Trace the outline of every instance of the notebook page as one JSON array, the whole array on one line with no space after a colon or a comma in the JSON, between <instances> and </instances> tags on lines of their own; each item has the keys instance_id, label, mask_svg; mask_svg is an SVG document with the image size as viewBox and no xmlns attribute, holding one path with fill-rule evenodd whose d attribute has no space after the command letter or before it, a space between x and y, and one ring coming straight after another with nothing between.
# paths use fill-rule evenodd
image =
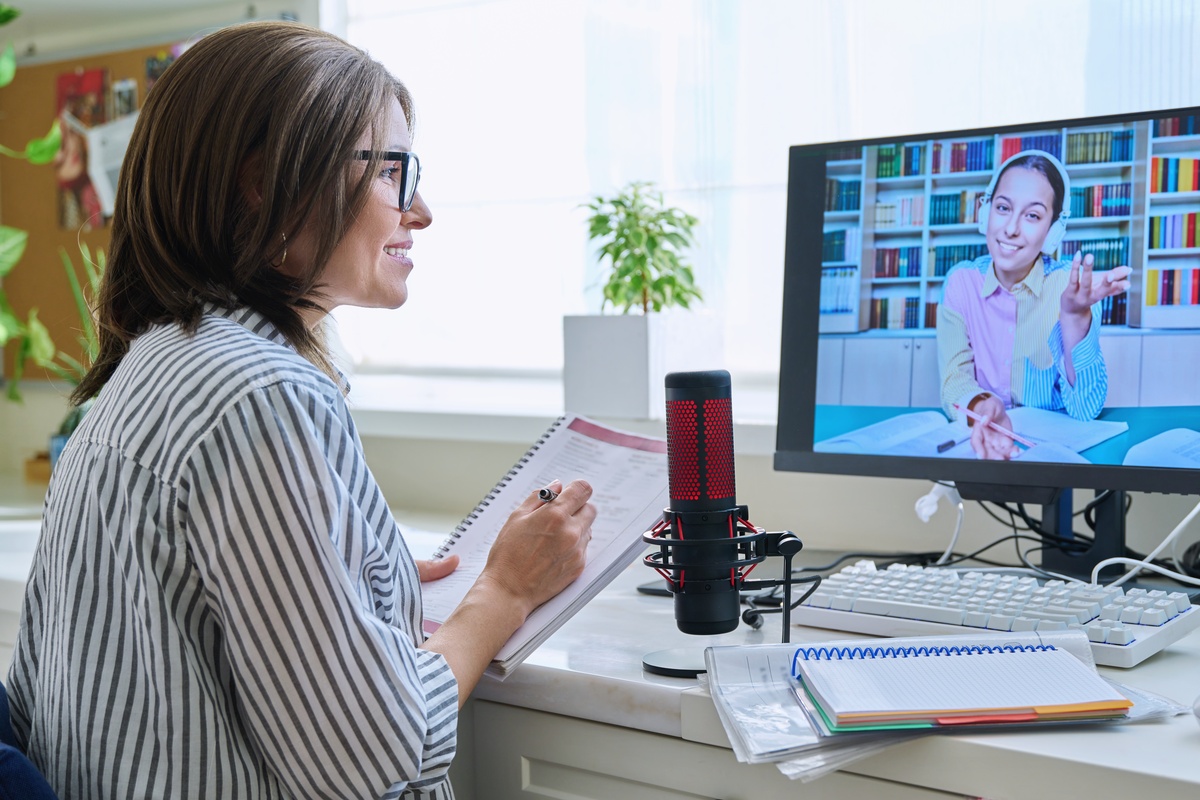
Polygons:
<instances>
[{"instance_id":1,"label":"notebook page","mask_svg":"<svg viewBox=\"0 0 1200 800\"><path fill-rule=\"evenodd\" d=\"M538 630L566 611L575 599L629 552L640 551L640 536L658 519L667 502L667 465L665 440L618 431L581 417L569 416L530 451L456 532L458 536L440 552L460 555L460 566L447 577L422 585L425 631L430 634L460 603L484 567L492 544L509 515L531 494L557 477L565 484L579 477L587 480L594 490L590 501L597 507L584 572L571 586L536 610L498 655L502 661Z\"/></svg>"},{"instance_id":2,"label":"notebook page","mask_svg":"<svg viewBox=\"0 0 1200 800\"><path fill-rule=\"evenodd\" d=\"M1128 704L1127 700L1095 673L1066 651L1054 650L899 657L798 660L796 666L826 708L837 715L918 713L933 716L941 712L988 711L1007 709L1042 709L1098 703Z\"/></svg>"}]
</instances>

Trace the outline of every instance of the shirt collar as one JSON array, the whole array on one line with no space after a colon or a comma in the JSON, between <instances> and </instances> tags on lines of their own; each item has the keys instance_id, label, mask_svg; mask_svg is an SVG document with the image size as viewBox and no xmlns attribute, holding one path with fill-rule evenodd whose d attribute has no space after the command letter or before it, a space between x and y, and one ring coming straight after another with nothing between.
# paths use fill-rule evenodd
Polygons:
<instances>
[{"instance_id":1,"label":"shirt collar","mask_svg":"<svg viewBox=\"0 0 1200 800\"><path fill-rule=\"evenodd\" d=\"M1015 286L1025 286L1034 297L1041 297L1045 282L1045 256L1043 256L1033 267L1025 278ZM981 297L986 298L992 295L998 290L1004 290L996 274L994 262L989 259L988 265L980 291Z\"/></svg>"},{"instance_id":2,"label":"shirt collar","mask_svg":"<svg viewBox=\"0 0 1200 800\"><path fill-rule=\"evenodd\" d=\"M265 339L294 351L292 345L277 327L262 314L248 307L227 308L211 304L206 309L206 313L221 317L237 323L251 332Z\"/></svg>"}]
</instances>

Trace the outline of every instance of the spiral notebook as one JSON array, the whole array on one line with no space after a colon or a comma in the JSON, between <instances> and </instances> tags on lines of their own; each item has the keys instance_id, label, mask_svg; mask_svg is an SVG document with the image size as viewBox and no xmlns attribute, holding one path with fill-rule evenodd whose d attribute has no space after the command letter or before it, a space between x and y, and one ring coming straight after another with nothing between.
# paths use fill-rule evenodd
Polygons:
<instances>
[{"instance_id":1,"label":"spiral notebook","mask_svg":"<svg viewBox=\"0 0 1200 800\"><path fill-rule=\"evenodd\" d=\"M900 639L888 645L835 644L797 648L791 671L832 732L889 728L985 725L1113 718L1125 715L1133 703L1071 653L1054 645L1004 642L990 644L905 646Z\"/></svg>"},{"instance_id":2,"label":"spiral notebook","mask_svg":"<svg viewBox=\"0 0 1200 800\"><path fill-rule=\"evenodd\" d=\"M668 502L668 472L665 440L617 430L576 414L559 417L452 532L434 554L434 559L459 554L460 566L448 577L422 585L425 632L435 632L463 599L485 565L490 547L512 511L534 492L557 478L565 484L581 477L593 487L591 502L597 509L583 574L561 593L535 610L504 646L487 670L494 677L504 677L646 549L640 538L659 519Z\"/></svg>"}]
</instances>

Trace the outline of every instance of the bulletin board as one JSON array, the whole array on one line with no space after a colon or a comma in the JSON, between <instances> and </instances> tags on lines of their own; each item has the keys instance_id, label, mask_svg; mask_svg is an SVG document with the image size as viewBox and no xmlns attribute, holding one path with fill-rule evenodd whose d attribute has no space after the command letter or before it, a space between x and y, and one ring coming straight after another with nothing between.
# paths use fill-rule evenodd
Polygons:
<instances>
[{"instance_id":1,"label":"bulletin board","mask_svg":"<svg viewBox=\"0 0 1200 800\"><path fill-rule=\"evenodd\" d=\"M77 359L81 356L79 319L59 250L65 249L82 276L80 243L108 252L111 225L95 211L94 200L70 178L68 147L63 147L56 164L32 165L20 159L0 157L0 224L28 231L28 243L22 259L4 279L4 287L19 319L26 319L30 308L36 307L57 348ZM151 83L178 50L174 42L63 61L18 66L13 82L0 90L0 144L21 151L29 140L44 136L66 102L82 126L110 120L141 106ZM10 343L4 354L4 375L12 375L15 348ZM27 364L24 379L46 379L51 377L33 364ZM98 97L95 90L102 79L103 90Z\"/></svg>"}]
</instances>

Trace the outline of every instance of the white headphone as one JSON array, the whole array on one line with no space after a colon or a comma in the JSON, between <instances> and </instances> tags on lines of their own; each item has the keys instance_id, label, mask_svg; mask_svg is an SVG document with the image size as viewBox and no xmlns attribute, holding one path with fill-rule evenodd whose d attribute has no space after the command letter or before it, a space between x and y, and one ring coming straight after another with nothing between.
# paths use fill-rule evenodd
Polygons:
<instances>
[{"instance_id":1,"label":"white headphone","mask_svg":"<svg viewBox=\"0 0 1200 800\"><path fill-rule=\"evenodd\" d=\"M992 197L1000 176L1014 160L1028 156L1041 156L1051 163L1060 174L1063 184L1062 211L1052 224L1042 244L1041 251L1048 255L1057 250L1066 232L1066 222L1070 215L1070 181L1066 170L1058 158L1046 151L1033 149L1018 152L1003 162L995 172L981 202L978 215L979 222L978 229L980 233L986 234Z\"/></svg>"}]
</instances>

